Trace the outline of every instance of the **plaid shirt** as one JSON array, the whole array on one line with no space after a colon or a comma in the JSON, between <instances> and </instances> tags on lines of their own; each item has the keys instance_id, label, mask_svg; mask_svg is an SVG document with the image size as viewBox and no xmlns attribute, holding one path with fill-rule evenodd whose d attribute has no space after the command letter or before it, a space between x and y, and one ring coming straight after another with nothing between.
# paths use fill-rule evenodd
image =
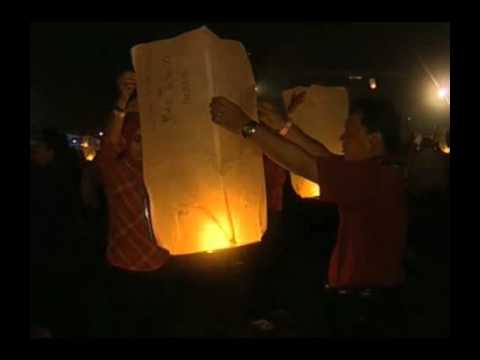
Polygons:
<instances>
[{"instance_id":1,"label":"plaid shirt","mask_svg":"<svg viewBox=\"0 0 480 360\"><path fill-rule=\"evenodd\" d=\"M168 251L158 246L154 238L152 228L148 218L147 193L144 185L142 170L131 164L127 159L118 157L116 152L110 144L104 143L101 151L98 155L96 160L108 200L109 214L109 230L107 250L107 259L112 266L132 271L152 271L158 269L164 265L168 259L169 255Z\"/></svg>"}]
</instances>

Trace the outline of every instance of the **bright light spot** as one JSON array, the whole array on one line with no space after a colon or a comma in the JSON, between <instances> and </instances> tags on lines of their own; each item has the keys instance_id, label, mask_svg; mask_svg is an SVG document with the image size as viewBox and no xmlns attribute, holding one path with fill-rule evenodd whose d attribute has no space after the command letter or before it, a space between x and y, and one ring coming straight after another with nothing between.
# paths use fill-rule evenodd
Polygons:
<instances>
[{"instance_id":1,"label":"bright light spot","mask_svg":"<svg viewBox=\"0 0 480 360\"><path fill-rule=\"evenodd\" d=\"M201 241L203 246L207 253L212 253L216 250L225 248L230 247L230 242L227 235L219 225L212 221L204 224L201 231Z\"/></svg>"},{"instance_id":2,"label":"bright light spot","mask_svg":"<svg viewBox=\"0 0 480 360\"><path fill-rule=\"evenodd\" d=\"M103 132L99 132L99 136L103 136L105 134Z\"/></svg>"},{"instance_id":3,"label":"bright light spot","mask_svg":"<svg viewBox=\"0 0 480 360\"><path fill-rule=\"evenodd\" d=\"M73 144L76 144L77 142L76 138L75 140L74 138L72 141Z\"/></svg>"},{"instance_id":4,"label":"bright light spot","mask_svg":"<svg viewBox=\"0 0 480 360\"><path fill-rule=\"evenodd\" d=\"M445 154L450 154L450 147L447 140L448 140L448 138L449 130L445 129L438 131L437 134L436 139L438 142L438 147L442 153L443 152Z\"/></svg>"},{"instance_id":5,"label":"bright light spot","mask_svg":"<svg viewBox=\"0 0 480 360\"><path fill-rule=\"evenodd\" d=\"M95 154L91 153L92 154L88 154L86 157L86 160L89 161L93 161L95 157Z\"/></svg>"},{"instance_id":6,"label":"bright light spot","mask_svg":"<svg viewBox=\"0 0 480 360\"><path fill-rule=\"evenodd\" d=\"M370 89L374 90L375 89L377 88L377 84L375 79L374 78L370 78L369 83Z\"/></svg>"},{"instance_id":7,"label":"bright light spot","mask_svg":"<svg viewBox=\"0 0 480 360\"><path fill-rule=\"evenodd\" d=\"M266 83L264 82L259 82L261 83L257 83L254 88L256 93L259 94L265 94L268 89L268 87Z\"/></svg>"},{"instance_id":8,"label":"bright light spot","mask_svg":"<svg viewBox=\"0 0 480 360\"><path fill-rule=\"evenodd\" d=\"M445 99L448 95L448 90L445 88L441 88L439 89L437 94L440 99Z\"/></svg>"},{"instance_id":9,"label":"bright light spot","mask_svg":"<svg viewBox=\"0 0 480 360\"><path fill-rule=\"evenodd\" d=\"M85 142L81 144L82 147L87 148L88 147L88 143L86 142Z\"/></svg>"},{"instance_id":10,"label":"bright light spot","mask_svg":"<svg viewBox=\"0 0 480 360\"><path fill-rule=\"evenodd\" d=\"M450 154L450 147L446 146L442 147L440 149L443 153L448 154Z\"/></svg>"}]
</instances>

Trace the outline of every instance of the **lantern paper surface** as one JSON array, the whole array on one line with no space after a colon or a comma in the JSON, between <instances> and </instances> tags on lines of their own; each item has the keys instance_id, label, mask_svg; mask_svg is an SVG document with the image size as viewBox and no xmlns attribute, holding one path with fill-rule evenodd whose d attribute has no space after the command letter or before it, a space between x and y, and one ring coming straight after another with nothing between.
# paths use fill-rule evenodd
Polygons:
<instances>
[{"instance_id":1,"label":"lantern paper surface","mask_svg":"<svg viewBox=\"0 0 480 360\"><path fill-rule=\"evenodd\" d=\"M250 63L245 50L239 42L221 39L204 27L173 38L135 46L131 51L137 78L138 103L140 112L145 182L149 197L153 231L158 244L167 249L175 256L238 246L260 241L266 227L266 198L262 154L258 149L239 136L228 132L211 121L209 105L213 96L224 96L239 104L252 119L257 119L255 83Z\"/></svg>"},{"instance_id":2,"label":"lantern paper surface","mask_svg":"<svg viewBox=\"0 0 480 360\"><path fill-rule=\"evenodd\" d=\"M345 122L348 116L348 95L346 89L341 87L328 87L316 85L308 87L298 87L284 91L283 96L284 104L288 105L293 94L306 91L306 95L304 103L298 107L294 113L290 117L295 125L307 134L320 142L324 145L332 152L338 154L342 154L342 149L340 137L344 130ZM303 198L310 198L319 197L321 192L319 185L293 173L290 173L292 186L297 194Z\"/></svg>"}]
</instances>

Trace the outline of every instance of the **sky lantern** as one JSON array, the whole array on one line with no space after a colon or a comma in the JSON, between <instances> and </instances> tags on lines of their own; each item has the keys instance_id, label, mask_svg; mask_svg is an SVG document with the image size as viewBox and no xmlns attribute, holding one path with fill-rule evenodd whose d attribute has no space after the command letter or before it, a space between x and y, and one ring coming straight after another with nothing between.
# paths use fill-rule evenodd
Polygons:
<instances>
[{"instance_id":1,"label":"sky lantern","mask_svg":"<svg viewBox=\"0 0 480 360\"><path fill-rule=\"evenodd\" d=\"M241 43L222 39L203 27L173 38L134 46L131 51L133 64L137 75L137 91L141 125L145 184L148 192L153 231L158 244L169 250L172 255L182 255L236 247L260 241L266 227L266 200L262 152L246 140L216 125L211 121L209 105L214 96L225 96L240 105L251 118L257 119L255 82L248 56Z\"/></svg>"},{"instance_id":2,"label":"sky lantern","mask_svg":"<svg viewBox=\"0 0 480 360\"><path fill-rule=\"evenodd\" d=\"M289 104L292 95L301 92L306 91L306 95L304 103L298 107L290 117L293 123L306 133L323 144L332 152L339 155L343 154L340 137L344 130L345 122L348 116L348 111L349 101L346 89L342 87L330 87L315 85L308 87L297 87L283 92L283 99L285 104ZM321 189L319 185L293 173L290 173L292 186L297 194L302 198L312 198L319 197L321 193Z\"/></svg>"},{"instance_id":3,"label":"sky lantern","mask_svg":"<svg viewBox=\"0 0 480 360\"><path fill-rule=\"evenodd\" d=\"M80 145L84 158L88 161L92 161L95 159L97 151L93 138L90 136L84 136L81 141Z\"/></svg>"}]
</instances>

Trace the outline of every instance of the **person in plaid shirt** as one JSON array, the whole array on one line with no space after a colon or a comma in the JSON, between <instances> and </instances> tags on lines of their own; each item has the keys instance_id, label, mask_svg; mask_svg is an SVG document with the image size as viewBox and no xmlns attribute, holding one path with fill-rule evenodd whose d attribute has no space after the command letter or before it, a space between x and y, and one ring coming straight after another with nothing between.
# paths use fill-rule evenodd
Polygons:
<instances>
[{"instance_id":1,"label":"person in plaid shirt","mask_svg":"<svg viewBox=\"0 0 480 360\"><path fill-rule=\"evenodd\" d=\"M122 336L150 336L161 335L161 330L166 328L167 314L171 312L172 300L172 271L168 265L169 253L166 249L159 247L153 235L149 216L148 195L143 181L142 164L142 149L139 116L133 97L136 89L136 78L134 72L125 72L118 79L119 98L116 103L110 123L106 131L96 162L108 201L109 223L106 256L109 265L112 314L112 323L115 334Z\"/></svg>"}]
</instances>

